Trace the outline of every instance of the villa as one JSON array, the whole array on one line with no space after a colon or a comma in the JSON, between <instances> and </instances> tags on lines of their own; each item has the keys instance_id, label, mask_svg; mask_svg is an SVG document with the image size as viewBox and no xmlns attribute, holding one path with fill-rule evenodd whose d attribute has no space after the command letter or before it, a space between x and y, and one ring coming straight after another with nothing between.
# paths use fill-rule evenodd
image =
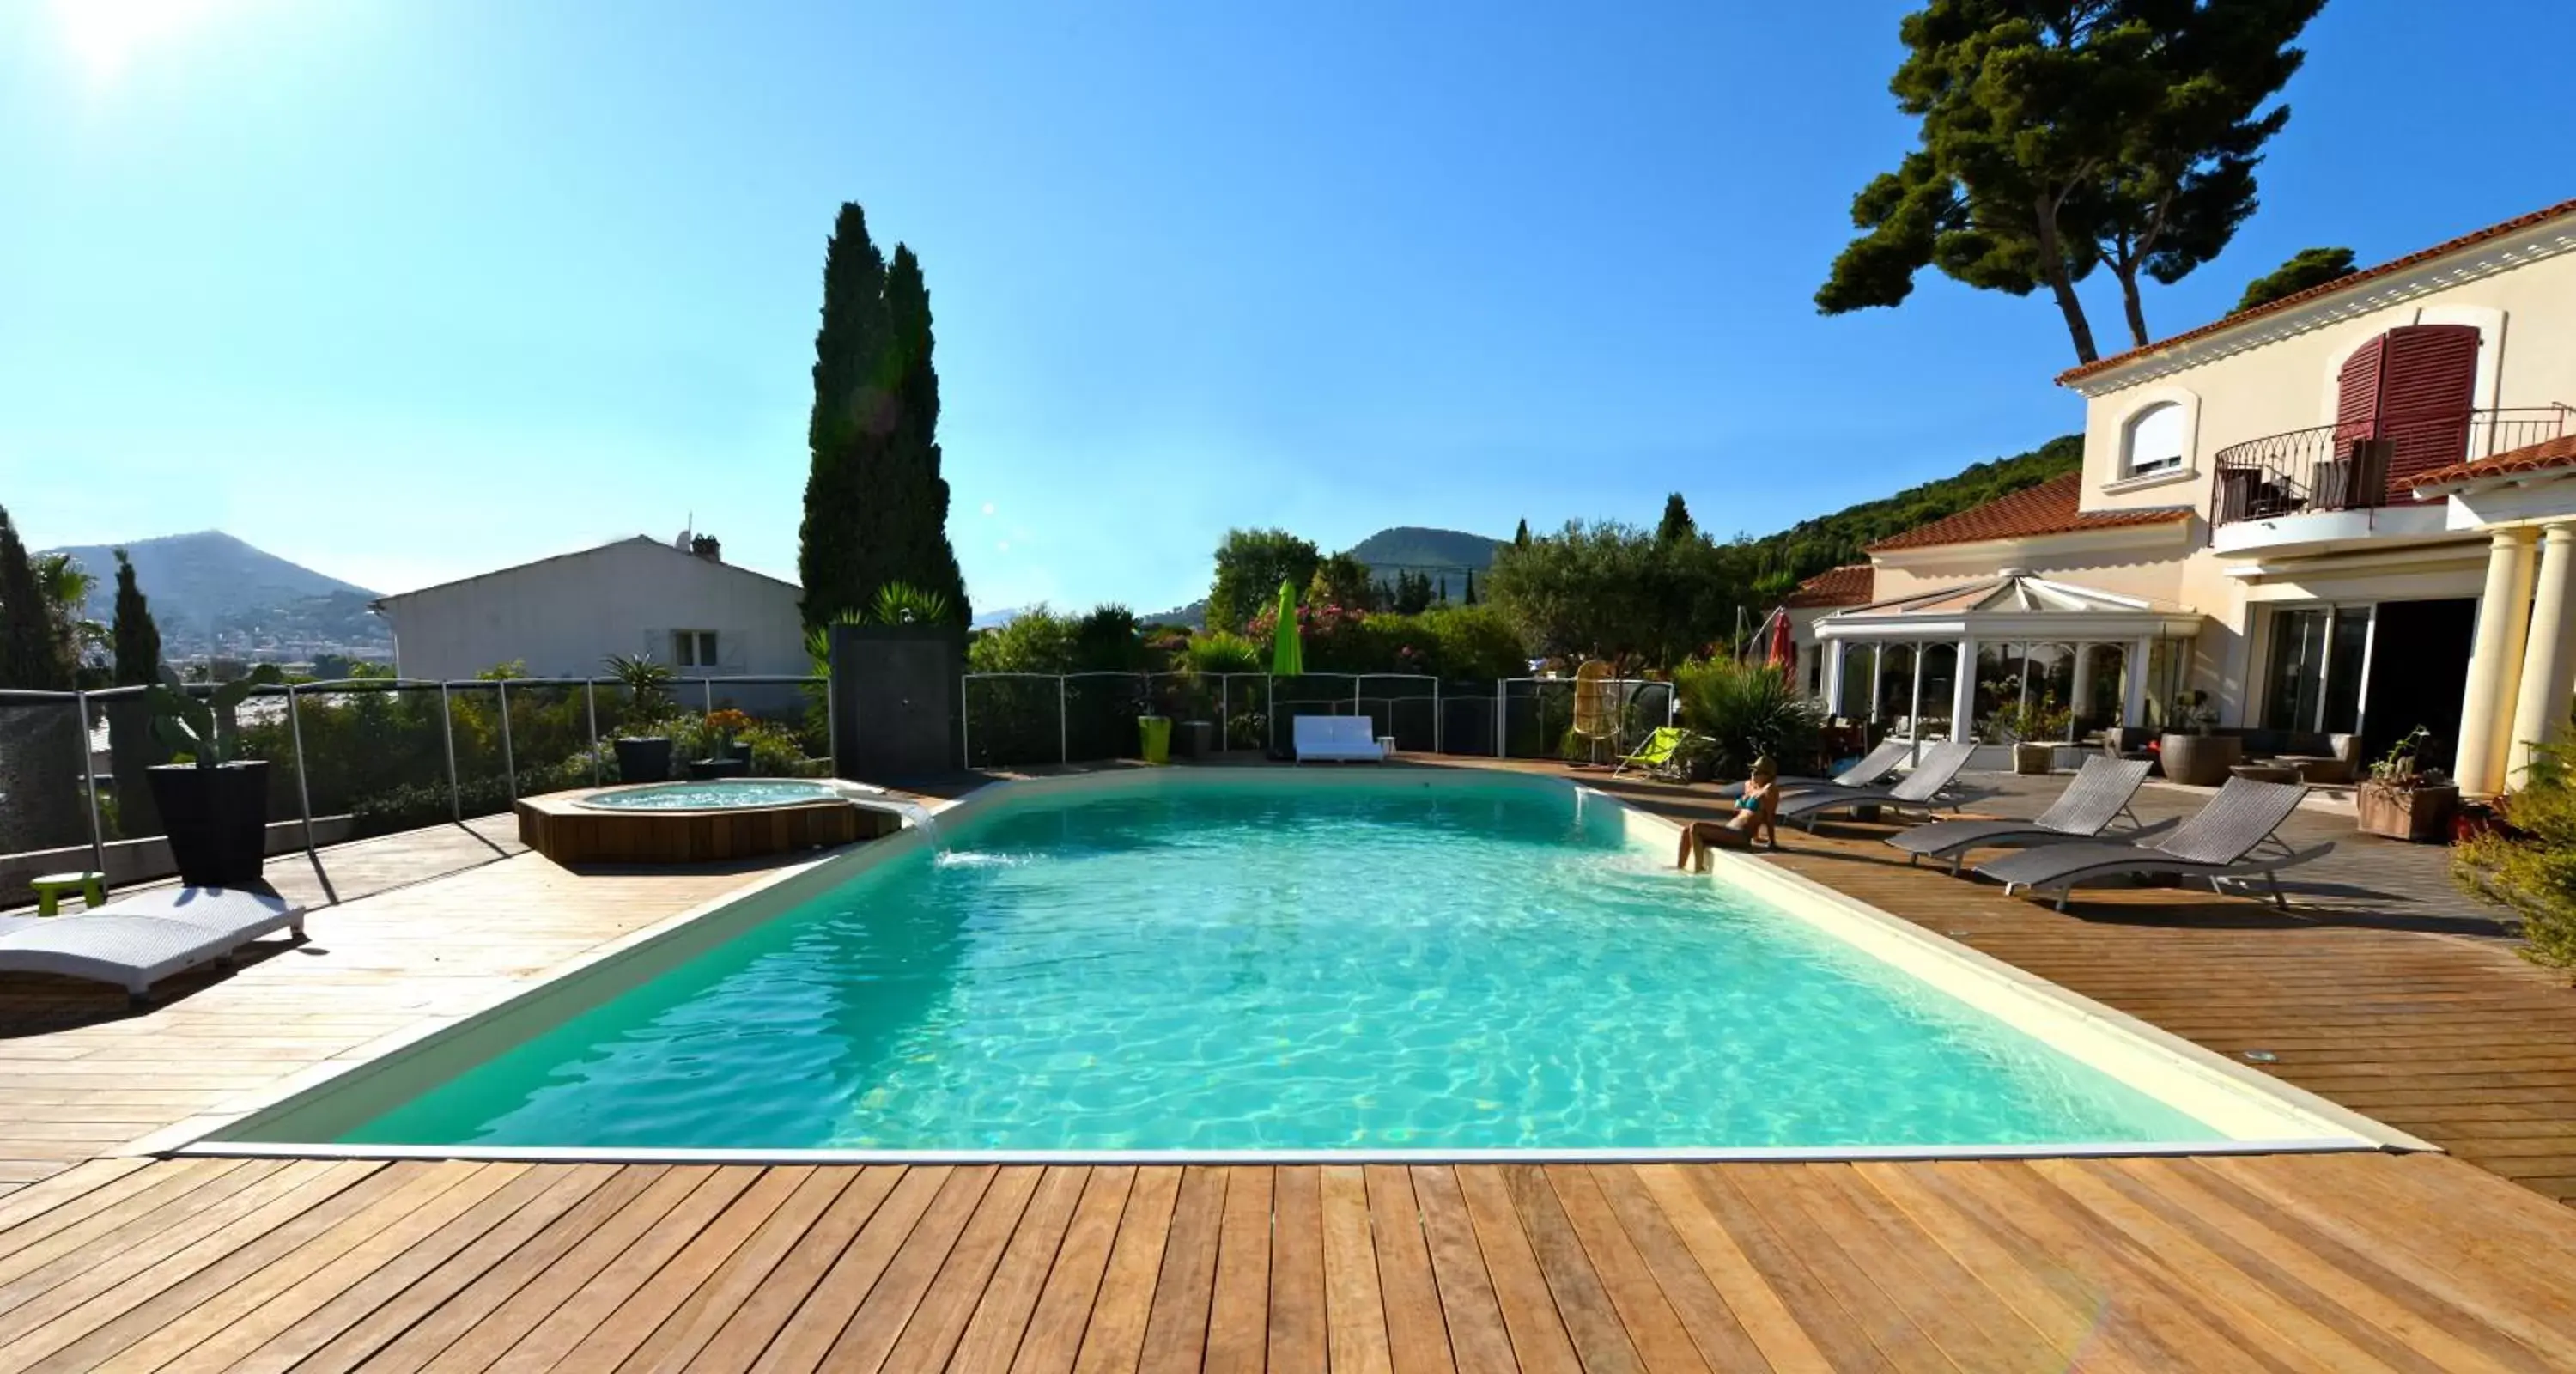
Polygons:
<instances>
[{"instance_id":1,"label":"villa","mask_svg":"<svg viewBox=\"0 0 2576 1374\"><path fill-rule=\"evenodd\" d=\"M1868 565L1813 578L1790 603L1816 653L1813 689L1839 713L1918 738L1976 738L2023 694L2071 709L2070 738L2108 725L2163 726L2183 693L2204 692L2220 726L2352 735L2375 755L2421 726L2431 733L2423 762L2451 770L2470 796L2504 792L2535 742L2555 735L2576 692L2576 216L2570 200L2060 375L2088 403L2082 471L1871 545Z\"/></svg>"}]
</instances>

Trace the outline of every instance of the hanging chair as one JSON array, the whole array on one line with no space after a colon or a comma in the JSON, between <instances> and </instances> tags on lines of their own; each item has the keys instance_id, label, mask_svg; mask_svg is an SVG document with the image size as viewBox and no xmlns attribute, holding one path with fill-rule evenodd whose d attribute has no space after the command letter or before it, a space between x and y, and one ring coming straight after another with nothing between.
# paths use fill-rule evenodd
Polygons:
<instances>
[{"instance_id":1,"label":"hanging chair","mask_svg":"<svg viewBox=\"0 0 2576 1374\"><path fill-rule=\"evenodd\" d=\"M1619 746L1626 716L1623 685L1614 678L1611 664L1592 659L1579 666L1575 678L1573 730L1589 749L1587 766L1603 766L1604 750L1614 760L1624 752Z\"/></svg>"}]
</instances>

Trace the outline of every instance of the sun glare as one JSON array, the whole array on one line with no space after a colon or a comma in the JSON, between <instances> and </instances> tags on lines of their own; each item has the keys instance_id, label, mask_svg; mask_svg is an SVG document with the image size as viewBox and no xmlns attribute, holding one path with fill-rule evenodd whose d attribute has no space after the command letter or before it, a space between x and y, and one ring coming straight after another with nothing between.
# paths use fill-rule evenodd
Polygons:
<instances>
[{"instance_id":1,"label":"sun glare","mask_svg":"<svg viewBox=\"0 0 2576 1374\"><path fill-rule=\"evenodd\" d=\"M90 74L103 80L117 76L141 48L168 38L214 7L218 0L53 0L53 9L71 51Z\"/></svg>"}]
</instances>

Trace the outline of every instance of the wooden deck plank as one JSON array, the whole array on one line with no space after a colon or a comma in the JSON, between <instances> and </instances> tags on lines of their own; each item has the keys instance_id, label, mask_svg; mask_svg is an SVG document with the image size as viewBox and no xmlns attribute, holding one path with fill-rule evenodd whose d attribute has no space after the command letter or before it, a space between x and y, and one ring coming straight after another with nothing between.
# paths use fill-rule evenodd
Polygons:
<instances>
[{"instance_id":1,"label":"wooden deck plank","mask_svg":"<svg viewBox=\"0 0 2576 1374\"><path fill-rule=\"evenodd\" d=\"M1074 1367L1081 1374L1109 1374L1137 1369L1183 1171L1173 1166L1151 1166L1137 1171Z\"/></svg>"},{"instance_id":2,"label":"wooden deck plank","mask_svg":"<svg viewBox=\"0 0 2576 1374\"><path fill-rule=\"evenodd\" d=\"M1391 1363L1385 1306L1379 1282L1363 1169L1356 1165L1325 1165L1320 1182L1324 1287L1330 1369L1358 1374L1389 1374Z\"/></svg>"},{"instance_id":3,"label":"wooden deck plank","mask_svg":"<svg viewBox=\"0 0 2576 1374\"><path fill-rule=\"evenodd\" d=\"M880 1367L1001 1172L996 1165L955 1166L916 1223L900 1238L887 1233L891 1256L862 1294L859 1284L836 1285L828 1278L807 1300L758 1367L767 1370L874 1370ZM857 1254L868 1238L864 1233L850 1253ZM807 1353L820 1351L814 1365L806 1364Z\"/></svg>"},{"instance_id":4,"label":"wooden deck plank","mask_svg":"<svg viewBox=\"0 0 2576 1374\"><path fill-rule=\"evenodd\" d=\"M1369 1165L1363 1171L1379 1281L1386 1320L1391 1365L1396 1374L1441 1374L1456 1369L1409 1171L1399 1165Z\"/></svg>"},{"instance_id":5,"label":"wooden deck plank","mask_svg":"<svg viewBox=\"0 0 2576 1374\"><path fill-rule=\"evenodd\" d=\"M1026 1332L1010 1366L1012 1374L1063 1374L1074 1366L1137 1174L1133 1166L1107 1166L1093 1169L1041 1291Z\"/></svg>"},{"instance_id":6,"label":"wooden deck plank","mask_svg":"<svg viewBox=\"0 0 2576 1374\"><path fill-rule=\"evenodd\" d=\"M768 1276L794 1251L807 1235L816 1231L843 1192L868 1174L850 1169L775 1170L779 1178L803 1177L747 1237L665 1313L654 1313L641 1293L609 1325L652 1324L617 1366L622 1372L680 1368L697 1355ZM748 1210L759 1204L747 1199L736 1210Z\"/></svg>"},{"instance_id":7,"label":"wooden deck plank","mask_svg":"<svg viewBox=\"0 0 2576 1374\"><path fill-rule=\"evenodd\" d=\"M1837 1367L1802 1326L1738 1241L1708 1208L1691 1182L1689 1172L1674 1165L1635 1166L1631 1171L1679 1237L1704 1276L1772 1368L1787 1374L1819 1374Z\"/></svg>"},{"instance_id":8,"label":"wooden deck plank","mask_svg":"<svg viewBox=\"0 0 2576 1374\"><path fill-rule=\"evenodd\" d=\"M1511 1345L1522 1368L1556 1373L1584 1370L1504 1178L1498 1169L1460 1167L1454 1171Z\"/></svg>"},{"instance_id":9,"label":"wooden deck plank","mask_svg":"<svg viewBox=\"0 0 2576 1374\"><path fill-rule=\"evenodd\" d=\"M1330 1354L1322 1226L1322 1175L1317 1165L1278 1167L1273 1176L1274 1227L1269 1300L1268 1367L1275 1374L1323 1374Z\"/></svg>"},{"instance_id":10,"label":"wooden deck plank","mask_svg":"<svg viewBox=\"0 0 2576 1374\"><path fill-rule=\"evenodd\" d=\"M442 1310L451 1299L534 1236L618 1180L623 1171L613 1166L581 1166L528 1174L339 1294L267 1341L235 1367L245 1370L280 1371L291 1368L318 1372L350 1369L424 1317Z\"/></svg>"},{"instance_id":11,"label":"wooden deck plank","mask_svg":"<svg viewBox=\"0 0 2576 1374\"><path fill-rule=\"evenodd\" d=\"M1005 1374L1016 1355L1090 1179L1091 1169L1078 1166L1046 1167L1028 1201L1022 1222L1014 1228L990 1279L975 1296L973 1310L947 1367L951 1374Z\"/></svg>"},{"instance_id":12,"label":"wooden deck plank","mask_svg":"<svg viewBox=\"0 0 2576 1374\"><path fill-rule=\"evenodd\" d=\"M753 1367L819 1285L828 1281L856 1287L862 1294L891 1256L893 1244L907 1234L945 1178L941 1170L876 1165L859 1173L774 1265L762 1272L729 1315L713 1308L707 1316L721 1321L693 1353L682 1354L690 1342L684 1339L665 1359L675 1365L713 1370L745 1370ZM838 1332L816 1333L826 1349Z\"/></svg>"},{"instance_id":13,"label":"wooden deck plank","mask_svg":"<svg viewBox=\"0 0 2576 1374\"><path fill-rule=\"evenodd\" d=\"M1185 1168L1166 1242L1138 1366L1150 1372L1196 1370L1203 1367L1229 1177L1228 1170L1206 1166Z\"/></svg>"},{"instance_id":14,"label":"wooden deck plank","mask_svg":"<svg viewBox=\"0 0 2576 1374\"><path fill-rule=\"evenodd\" d=\"M762 1190L750 1210L754 1215L718 1228L741 1200L763 1185L766 1169L735 1166L709 1170L695 1188L568 1295L487 1368L498 1371L549 1370L564 1367L572 1353L604 1331L607 1348L595 1348L583 1363L589 1368L612 1369L620 1355L648 1334L696 1276L687 1270L675 1275L672 1290L651 1305L652 1317L610 1328L610 1318L661 1276L664 1266L707 1241L693 1265L697 1273L719 1261L741 1234L793 1187L793 1180L781 1180Z\"/></svg>"},{"instance_id":15,"label":"wooden deck plank","mask_svg":"<svg viewBox=\"0 0 2576 1374\"><path fill-rule=\"evenodd\" d=\"M1542 1170L1556 1205L1576 1239L1638 1358L1649 1371L1693 1374L1710 1369L1692 1337L1588 1170L1578 1165L1550 1165Z\"/></svg>"},{"instance_id":16,"label":"wooden deck plank","mask_svg":"<svg viewBox=\"0 0 2576 1374\"><path fill-rule=\"evenodd\" d=\"M1598 1275L1594 1272L1539 1165L1504 1165L1500 1170L1505 1188L1559 1315L1587 1374L1618 1374L1644 1368Z\"/></svg>"},{"instance_id":17,"label":"wooden deck plank","mask_svg":"<svg viewBox=\"0 0 2576 1374\"><path fill-rule=\"evenodd\" d=\"M1842 1298L1810 1267L1797 1244L1801 1227L1779 1235L1757 1209L1748 1204L1730 1173L1692 1169L1686 1173L1691 1202L1705 1210L1718 1231L1752 1268L1751 1282L1773 1296L1789 1318L1836 1370L1885 1370L1892 1367L1881 1343L1863 1325L1878 1320L1874 1308L1855 1313L1845 1309ZM1710 1272L1733 1304L1729 1277ZM1680 1197L1662 1197L1669 1216L1683 1203ZM1909 1331L1900 1327L1894 1338L1901 1344L1910 1339Z\"/></svg>"},{"instance_id":18,"label":"wooden deck plank","mask_svg":"<svg viewBox=\"0 0 2576 1374\"><path fill-rule=\"evenodd\" d=\"M1834 1215L1828 1233L1857 1263L1870 1265L1881 1292L1905 1292L1898 1301L1962 1368L2042 1368L2063 1358L2030 1323L1960 1268L1946 1252L1844 1165L1805 1165L1796 1171L1811 1216Z\"/></svg>"},{"instance_id":19,"label":"wooden deck plank","mask_svg":"<svg viewBox=\"0 0 2576 1374\"><path fill-rule=\"evenodd\" d=\"M1624 1242L1636 1253L1710 1370L1758 1369L1766 1363L1759 1348L1709 1281L1667 1218L1629 1167L1621 1164L1585 1168L1588 1180L1601 1194L1620 1228Z\"/></svg>"},{"instance_id":20,"label":"wooden deck plank","mask_svg":"<svg viewBox=\"0 0 2576 1374\"><path fill-rule=\"evenodd\" d=\"M1046 1172L1041 1167L1011 1166L998 1170L983 1199L879 1366L897 1371L946 1368ZM850 1367L866 1367L863 1353Z\"/></svg>"},{"instance_id":21,"label":"wooden deck plank","mask_svg":"<svg viewBox=\"0 0 2576 1374\"><path fill-rule=\"evenodd\" d=\"M1210 1311L1204 1366L1213 1374L1261 1374L1266 1367L1273 1194L1273 1172L1269 1167L1249 1166L1229 1170Z\"/></svg>"},{"instance_id":22,"label":"wooden deck plank","mask_svg":"<svg viewBox=\"0 0 2576 1374\"><path fill-rule=\"evenodd\" d=\"M1454 1171L1444 1164L1412 1167L1413 1192L1422 1216L1425 1239L1452 1356L1462 1374L1504 1374L1519 1367L1469 1212Z\"/></svg>"}]
</instances>

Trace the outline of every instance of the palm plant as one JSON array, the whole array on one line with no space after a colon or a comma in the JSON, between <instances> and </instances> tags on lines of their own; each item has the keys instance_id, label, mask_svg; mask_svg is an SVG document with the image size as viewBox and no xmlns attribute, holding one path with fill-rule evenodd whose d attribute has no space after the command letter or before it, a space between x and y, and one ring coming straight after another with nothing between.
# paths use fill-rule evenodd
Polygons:
<instances>
[{"instance_id":1,"label":"palm plant","mask_svg":"<svg viewBox=\"0 0 2576 1374\"><path fill-rule=\"evenodd\" d=\"M105 625L82 614L98 580L67 553L55 552L35 556L30 562L51 623L53 635L65 662L80 663L106 647L110 636Z\"/></svg>"},{"instance_id":2,"label":"palm plant","mask_svg":"<svg viewBox=\"0 0 2576 1374\"><path fill-rule=\"evenodd\" d=\"M952 614L951 604L943 594L903 582L888 582L878 588L867 614L867 622L884 625L935 624L948 621Z\"/></svg>"},{"instance_id":3,"label":"palm plant","mask_svg":"<svg viewBox=\"0 0 2576 1374\"><path fill-rule=\"evenodd\" d=\"M676 673L672 668L644 655L613 655L605 659L606 671L628 692L627 719L631 722L651 722L659 720L670 712Z\"/></svg>"},{"instance_id":4,"label":"palm plant","mask_svg":"<svg viewBox=\"0 0 2576 1374\"><path fill-rule=\"evenodd\" d=\"M1816 752L1824 719L1821 709L1801 694L1783 670L1724 657L1688 662L1674 674L1683 725L1709 738L1721 776L1744 777L1755 758L1768 755L1787 772L1806 766Z\"/></svg>"}]
</instances>

